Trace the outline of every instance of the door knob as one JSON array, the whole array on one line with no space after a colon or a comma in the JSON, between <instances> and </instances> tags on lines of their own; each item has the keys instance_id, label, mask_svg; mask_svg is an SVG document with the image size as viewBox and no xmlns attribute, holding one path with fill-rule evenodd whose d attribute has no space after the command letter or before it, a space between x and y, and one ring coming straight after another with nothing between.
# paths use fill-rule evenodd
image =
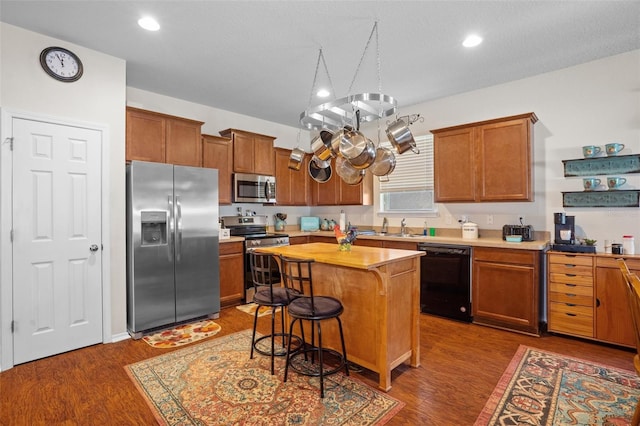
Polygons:
<instances>
[{"instance_id":1,"label":"door knob","mask_svg":"<svg viewBox=\"0 0 640 426\"><path fill-rule=\"evenodd\" d=\"M98 251L99 247L95 244L94 244L92 245L91 245L89 249L90 249L91 252L95 252Z\"/></svg>"}]
</instances>

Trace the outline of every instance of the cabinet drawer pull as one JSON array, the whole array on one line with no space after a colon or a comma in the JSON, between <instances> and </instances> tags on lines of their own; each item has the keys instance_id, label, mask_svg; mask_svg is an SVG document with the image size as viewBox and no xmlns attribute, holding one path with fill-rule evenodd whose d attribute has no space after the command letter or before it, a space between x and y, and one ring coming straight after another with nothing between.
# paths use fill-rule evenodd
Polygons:
<instances>
[{"instance_id":1,"label":"cabinet drawer pull","mask_svg":"<svg viewBox=\"0 0 640 426\"><path fill-rule=\"evenodd\" d=\"M575 304L569 303L565 303L565 305L570 307L574 307L577 305Z\"/></svg>"},{"instance_id":2,"label":"cabinet drawer pull","mask_svg":"<svg viewBox=\"0 0 640 426\"><path fill-rule=\"evenodd\" d=\"M565 267L572 268L577 266L574 264L564 264Z\"/></svg>"},{"instance_id":3,"label":"cabinet drawer pull","mask_svg":"<svg viewBox=\"0 0 640 426\"><path fill-rule=\"evenodd\" d=\"M565 292L565 296L570 297L574 297L578 296L576 294L566 293Z\"/></svg>"},{"instance_id":4,"label":"cabinet drawer pull","mask_svg":"<svg viewBox=\"0 0 640 426\"><path fill-rule=\"evenodd\" d=\"M566 276L571 277L575 277L578 275L574 274L565 274Z\"/></svg>"},{"instance_id":5,"label":"cabinet drawer pull","mask_svg":"<svg viewBox=\"0 0 640 426\"><path fill-rule=\"evenodd\" d=\"M566 286L570 287L574 287L578 286L576 284L566 283L565 284Z\"/></svg>"},{"instance_id":6,"label":"cabinet drawer pull","mask_svg":"<svg viewBox=\"0 0 640 426\"><path fill-rule=\"evenodd\" d=\"M576 317L578 315L571 313L566 313L567 317L568 316Z\"/></svg>"}]
</instances>

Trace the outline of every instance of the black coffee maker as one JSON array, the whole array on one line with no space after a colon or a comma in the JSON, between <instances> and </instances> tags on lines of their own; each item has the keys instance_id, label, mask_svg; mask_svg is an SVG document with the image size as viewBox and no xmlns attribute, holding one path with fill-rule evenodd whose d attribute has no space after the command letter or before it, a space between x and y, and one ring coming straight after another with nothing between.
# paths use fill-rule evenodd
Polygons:
<instances>
[{"instance_id":1,"label":"black coffee maker","mask_svg":"<svg viewBox=\"0 0 640 426\"><path fill-rule=\"evenodd\" d=\"M575 245L575 216L568 216L564 213L554 213L555 235L555 244L560 245Z\"/></svg>"}]
</instances>

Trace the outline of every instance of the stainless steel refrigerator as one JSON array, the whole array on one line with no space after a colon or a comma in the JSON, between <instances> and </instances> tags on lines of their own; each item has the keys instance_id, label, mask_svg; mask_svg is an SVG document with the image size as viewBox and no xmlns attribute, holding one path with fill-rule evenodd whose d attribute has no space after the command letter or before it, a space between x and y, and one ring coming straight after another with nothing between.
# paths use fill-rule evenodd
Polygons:
<instances>
[{"instance_id":1,"label":"stainless steel refrigerator","mask_svg":"<svg viewBox=\"0 0 640 426\"><path fill-rule=\"evenodd\" d=\"M219 236L218 171L214 169L180 166L158 163L133 161L127 168L127 324L130 335L138 339L146 332L201 317L217 318L220 310L219 283Z\"/></svg>"}]
</instances>

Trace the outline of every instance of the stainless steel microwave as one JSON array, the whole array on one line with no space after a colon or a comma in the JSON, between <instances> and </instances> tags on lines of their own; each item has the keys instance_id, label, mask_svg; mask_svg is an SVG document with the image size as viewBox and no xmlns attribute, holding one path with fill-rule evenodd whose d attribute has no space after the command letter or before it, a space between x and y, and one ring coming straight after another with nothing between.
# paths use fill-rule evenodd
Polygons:
<instances>
[{"instance_id":1,"label":"stainless steel microwave","mask_svg":"<svg viewBox=\"0 0 640 426\"><path fill-rule=\"evenodd\" d=\"M255 203L276 203L276 181L274 176L268 176L252 174L246 174L236 173L233 180L234 198L234 202Z\"/></svg>"}]
</instances>

